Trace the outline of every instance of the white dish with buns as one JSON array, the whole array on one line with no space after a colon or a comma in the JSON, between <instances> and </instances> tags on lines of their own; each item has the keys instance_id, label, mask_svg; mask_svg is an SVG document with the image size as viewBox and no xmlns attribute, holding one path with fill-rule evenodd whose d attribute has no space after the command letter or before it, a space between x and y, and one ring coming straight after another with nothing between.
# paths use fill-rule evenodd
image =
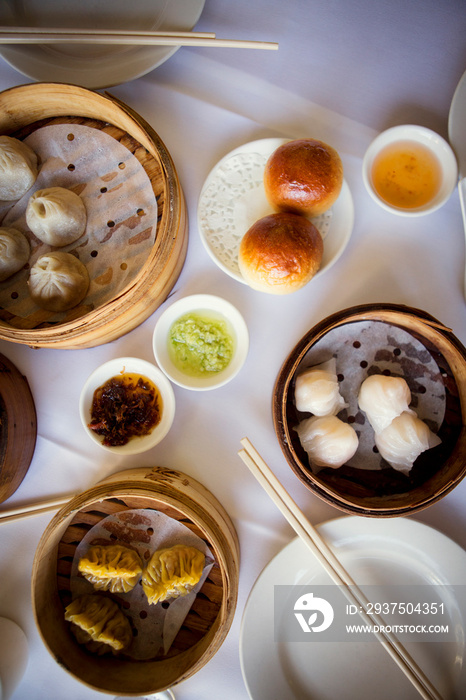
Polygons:
<instances>
[{"instance_id":1,"label":"white dish with buns","mask_svg":"<svg viewBox=\"0 0 466 700\"><path fill-rule=\"evenodd\" d=\"M286 143L291 139L267 138L247 143L233 150L222 158L211 171L205 181L198 201L198 229L203 243L212 260L227 274L242 283L246 283L239 269L238 254L240 243L243 236L253 224L261 218L274 213L274 209L267 199L263 181L265 165L270 155L280 146ZM324 250L320 269L313 277L320 275L334 264L342 254L348 243L353 229L354 217L353 199L346 180L343 180L340 195L331 208L319 216L310 219L320 232L324 241Z\"/></svg>"}]
</instances>

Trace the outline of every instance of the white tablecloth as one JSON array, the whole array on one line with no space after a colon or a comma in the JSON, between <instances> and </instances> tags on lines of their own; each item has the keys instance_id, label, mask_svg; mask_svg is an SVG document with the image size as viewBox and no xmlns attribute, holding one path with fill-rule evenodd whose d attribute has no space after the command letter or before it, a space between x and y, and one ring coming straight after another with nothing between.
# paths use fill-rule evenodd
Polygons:
<instances>
[{"instance_id":1,"label":"white tablecloth","mask_svg":"<svg viewBox=\"0 0 466 700\"><path fill-rule=\"evenodd\" d=\"M105 453L84 435L77 408L82 385L92 370L107 359L131 354L153 362L151 335L165 304L138 328L114 342L88 350L49 350L0 341L0 352L12 360L29 381L37 409L38 437L33 461L22 484L2 508L87 489L110 473L133 466L160 465L183 471L205 484L219 499L234 521L241 544L240 586L236 616L230 632L220 651L197 675L175 688L177 700L200 700L208 697L247 700L239 662L239 637L241 618L248 593L265 564L295 535L237 455L241 437L248 436L314 524L343 514L307 492L287 466L275 437L271 414L271 399L275 378L290 349L317 322L340 309L367 302L399 303L423 309L451 328L462 343L466 343L466 306L462 290L465 259L463 230L457 191L443 208L428 217L407 219L384 212L370 198L362 184L361 167L364 150L377 132L399 123L418 123L434 129L446 137L449 103L465 66L466 9L463 0L394 0L388 4L385 0L255 0L208 0L197 29L215 31L219 37L260 39L280 42L279 52L181 48L170 60L146 76L108 90L143 116L159 134L173 156L186 197L190 220L189 248L185 265L170 300L192 293L214 293L234 303L244 316L250 330L250 352L243 370L232 382L219 390L197 393L174 387L177 405L174 427L161 444L142 456L116 458ZM346 251L331 270L294 295L278 297L257 293L227 276L211 261L199 238L196 221L197 201L203 181L214 164L234 147L258 138L312 136L328 141L340 151L355 205L355 227ZM30 655L27 671L12 698L88 700L104 696L82 686L57 665L44 646L35 627L30 600L31 569L36 546L51 515L0 525L0 614L16 621L29 639ZM465 481L443 500L414 516L466 547ZM30 81L0 59L0 90Z\"/></svg>"}]
</instances>

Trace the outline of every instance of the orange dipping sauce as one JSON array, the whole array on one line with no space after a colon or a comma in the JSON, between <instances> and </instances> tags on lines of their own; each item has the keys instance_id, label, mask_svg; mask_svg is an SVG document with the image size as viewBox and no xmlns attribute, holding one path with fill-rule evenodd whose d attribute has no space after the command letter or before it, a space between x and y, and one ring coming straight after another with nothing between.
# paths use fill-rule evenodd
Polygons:
<instances>
[{"instance_id":1,"label":"orange dipping sauce","mask_svg":"<svg viewBox=\"0 0 466 700\"><path fill-rule=\"evenodd\" d=\"M400 141L383 148L374 160L371 173L373 185L378 195L389 205L403 209L412 209L424 206L436 196L440 189L442 177L442 172L439 160L428 147L413 141Z\"/></svg>"}]
</instances>

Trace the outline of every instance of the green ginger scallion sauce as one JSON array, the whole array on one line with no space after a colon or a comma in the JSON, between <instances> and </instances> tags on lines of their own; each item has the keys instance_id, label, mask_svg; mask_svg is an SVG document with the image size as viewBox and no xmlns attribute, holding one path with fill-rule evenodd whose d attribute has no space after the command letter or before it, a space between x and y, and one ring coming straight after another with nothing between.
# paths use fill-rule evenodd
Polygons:
<instances>
[{"instance_id":1,"label":"green ginger scallion sauce","mask_svg":"<svg viewBox=\"0 0 466 700\"><path fill-rule=\"evenodd\" d=\"M185 314L175 321L170 328L168 342L170 357L175 366L186 374L197 377L212 375L222 371L228 366L233 356L234 344L232 335L229 331L226 323L223 319L209 316L201 312Z\"/></svg>"}]
</instances>

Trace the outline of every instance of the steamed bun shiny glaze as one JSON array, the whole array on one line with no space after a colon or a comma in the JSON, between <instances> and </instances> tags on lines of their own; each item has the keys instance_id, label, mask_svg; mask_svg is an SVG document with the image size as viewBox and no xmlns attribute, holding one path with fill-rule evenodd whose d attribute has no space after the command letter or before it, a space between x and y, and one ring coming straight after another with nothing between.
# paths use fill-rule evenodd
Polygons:
<instances>
[{"instance_id":1,"label":"steamed bun shiny glaze","mask_svg":"<svg viewBox=\"0 0 466 700\"><path fill-rule=\"evenodd\" d=\"M287 294L295 291L307 284L320 268L323 254L323 241L318 229L304 217L289 213L279 213L266 216L255 222L241 239L238 259L240 271L245 281L254 289L273 294Z\"/></svg>"},{"instance_id":2,"label":"steamed bun shiny glaze","mask_svg":"<svg viewBox=\"0 0 466 700\"><path fill-rule=\"evenodd\" d=\"M339 196L343 182L343 166L339 155L335 149L322 141L311 139L300 139L284 143L272 153L265 166L264 177L265 194L276 211L286 211L313 217L321 214L330 208Z\"/></svg>"}]
</instances>

